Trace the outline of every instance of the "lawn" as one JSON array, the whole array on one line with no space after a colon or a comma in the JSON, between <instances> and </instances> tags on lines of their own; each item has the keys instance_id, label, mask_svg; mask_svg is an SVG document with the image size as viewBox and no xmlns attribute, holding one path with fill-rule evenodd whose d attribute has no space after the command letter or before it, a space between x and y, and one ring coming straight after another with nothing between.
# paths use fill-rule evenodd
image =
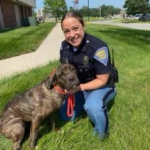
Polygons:
<instances>
[{"instance_id":1,"label":"lawn","mask_svg":"<svg viewBox=\"0 0 150 150\"><path fill-rule=\"evenodd\" d=\"M14 29L0 30L0 60L3 59L15 56L19 56L17 55L28 53L36 50L41 43L46 37L50 31L51 31L55 24L56 23L42 23L36 26L23 27Z\"/></svg>"},{"instance_id":2,"label":"lawn","mask_svg":"<svg viewBox=\"0 0 150 150\"><path fill-rule=\"evenodd\" d=\"M39 138L37 143L36 150L148 150L150 146L150 120L149 122L150 110L149 112L150 104L149 100L150 98L150 80L149 76L150 70L149 63L150 65L150 31L136 30L113 26L101 25L88 24L86 28L87 32L100 38L106 42L109 45L110 51L113 47L115 55L115 63L119 71L120 81L117 85L117 89L118 93L115 99L115 103L109 111L110 121L110 132L109 137L102 141L92 135L92 126L88 119L85 115L81 116L75 123L71 122L62 122L58 117L57 124L65 131L62 133L50 132L50 128L49 123L47 119L43 122L40 128L39 134ZM59 62L51 62L46 66L41 68L37 68L28 72L16 75L16 76L2 80L0 82L0 111L2 110L7 101L15 95L20 93L29 88L41 82L49 73L52 69L59 65ZM0 135L0 150L11 150L12 143L7 139ZM28 134L23 142L23 150L29 150L29 140L27 139Z\"/></svg>"}]
</instances>

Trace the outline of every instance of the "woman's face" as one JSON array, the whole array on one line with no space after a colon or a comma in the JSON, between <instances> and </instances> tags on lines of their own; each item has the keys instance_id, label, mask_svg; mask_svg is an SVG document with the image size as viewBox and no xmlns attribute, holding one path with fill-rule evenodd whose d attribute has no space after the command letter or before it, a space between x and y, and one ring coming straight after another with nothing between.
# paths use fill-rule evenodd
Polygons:
<instances>
[{"instance_id":1,"label":"woman's face","mask_svg":"<svg viewBox=\"0 0 150 150\"><path fill-rule=\"evenodd\" d=\"M66 41L75 47L79 47L84 37L84 28L81 23L80 23L78 19L71 17L67 18L65 18L62 23L62 30L63 30Z\"/></svg>"}]
</instances>

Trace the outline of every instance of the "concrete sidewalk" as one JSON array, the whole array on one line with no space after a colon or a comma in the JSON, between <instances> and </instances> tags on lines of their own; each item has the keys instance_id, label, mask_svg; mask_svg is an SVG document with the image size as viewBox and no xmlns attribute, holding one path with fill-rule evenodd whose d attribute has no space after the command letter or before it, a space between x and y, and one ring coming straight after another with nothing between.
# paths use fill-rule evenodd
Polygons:
<instances>
[{"instance_id":1,"label":"concrete sidewalk","mask_svg":"<svg viewBox=\"0 0 150 150\"><path fill-rule=\"evenodd\" d=\"M15 57L7 59L1 60L0 63L0 79L2 79L4 77L8 77L16 73L23 72L31 69L37 67L48 64L50 61L54 61L59 59L60 46L62 41L64 40L64 36L59 22L53 29L47 37L35 52L30 53Z\"/></svg>"},{"instance_id":2,"label":"concrete sidewalk","mask_svg":"<svg viewBox=\"0 0 150 150\"><path fill-rule=\"evenodd\" d=\"M22 72L44 65L48 64L50 61L54 61L59 59L60 44L64 39L64 37L63 32L62 32L60 23L58 23L53 29L47 37L35 52L26 54L19 56L7 59L1 60L0 63L0 79L4 78L2 77L7 77L15 74L16 73ZM122 26L130 28L148 30L150 30L150 24L133 24L135 23L129 24L113 23L110 21L98 21L94 22L94 21L90 23L107 24L118 26Z\"/></svg>"}]
</instances>

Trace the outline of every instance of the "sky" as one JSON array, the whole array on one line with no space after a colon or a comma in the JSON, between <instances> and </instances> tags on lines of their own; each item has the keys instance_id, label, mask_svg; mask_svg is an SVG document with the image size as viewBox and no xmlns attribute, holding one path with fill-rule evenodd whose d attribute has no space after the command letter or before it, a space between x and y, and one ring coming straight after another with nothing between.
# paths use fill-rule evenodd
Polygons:
<instances>
[{"instance_id":1,"label":"sky","mask_svg":"<svg viewBox=\"0 0 150 150\"><path fill-rule=\"evenodd\" d=\"M123 8L123 6L126 0L89 0L89 7L92 8L97 8L102 5L111 5L115 7L116 8ZM78 8L80 9L82 6L88 6L88 0L79 0ZM43 6L43 1L45 0L36 0L36 9L41 9ZM68 9L71 5L73 8L73 0L66 0L66 5L67 3Z\"/></svg>"}]
</instances>

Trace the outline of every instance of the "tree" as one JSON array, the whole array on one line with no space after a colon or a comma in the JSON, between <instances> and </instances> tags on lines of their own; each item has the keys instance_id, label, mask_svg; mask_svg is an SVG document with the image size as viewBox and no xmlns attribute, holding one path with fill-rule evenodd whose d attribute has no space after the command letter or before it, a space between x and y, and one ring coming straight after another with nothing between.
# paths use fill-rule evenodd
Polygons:
<instances>
[{"instance_id":1,"label":"tree","mask_svg":"<svg viewBox=\"0 0 150 150\"><path fill-rule=\"evenodd\" d=\"M126 0L124 6L125 9L126 7L126 11L128 15L143 14L144 15L149 12L150 12L149 0Z\"/></svg>"},{"instance_id":2,"label":"tree","mask_svg":"<svg viewBox=\"0 0 150 150\"><path fill-rule=\"evenodd\" d=\"M121 10L120 8L114 8L113 6L109 6L103 5L101 7L101 16L103 17L114 16L115 14L119 14Z\"/></svg>"},{"instance_id":3,"label":"tree","mask_svg":"<svg viewBox=\"0 0 150 150\"><path fill-rule=\"evenodd\" d=\"M89 11L88 6L83 6L79 11L80 14L84 17L88 16L88 13L91 14L89 13L90 9Z\"/></svg>"},{"instance_id":4,"label":"tree","mask_svg":"<svg viewBox=\"0 0 150 150\"><path fill-rule=\"evenodd\" d=\"M93 17L100 17L100 12L99 8L91 8L90 10L92 18Z\"/></svg>"},{"instance_id":5,"label":"tree","mask_svg":"<svg viewBox=\"0 0 150 150\"><path fill-rule=\"evenodd\" d=\"M74 9L75 8L71 7L70 6L69 11L74 11Z\"/></svg>"},{"instance_id":6,"label":"tree","mask_svg":"<svg viewBox=\"0 0 150 150\"><path fill-rule=\"evenodd\" d=\"M119 14L121 11L121 9L119 8L114 8L113 13L114 14Z\"/></svg>"},{"instance_id":7,"label":"tree","mask_svg":"<svg viewBox=\"0 0 150 150\"><path fill-rule=\"evenodd\" d=\"M105 6L104 9L102 5L102 11L103 9L102 14L103 12L104 16L113 16L114 14L113 13L114 7L112 6Z\"/></svg>"},{"instance_id":8,"label":"tree","mask_svg":"<svg viewBox=\"0 0 150 150\"><path fill-rule=\"evenodd\" d=\"M67 8L66 1L64 0L45 0L44 3L44 12L47 13L52 13L52 14L55 18L57 23L58 16L59 17L66 13L67 12Z\"/></svg>"}]
</instances>

